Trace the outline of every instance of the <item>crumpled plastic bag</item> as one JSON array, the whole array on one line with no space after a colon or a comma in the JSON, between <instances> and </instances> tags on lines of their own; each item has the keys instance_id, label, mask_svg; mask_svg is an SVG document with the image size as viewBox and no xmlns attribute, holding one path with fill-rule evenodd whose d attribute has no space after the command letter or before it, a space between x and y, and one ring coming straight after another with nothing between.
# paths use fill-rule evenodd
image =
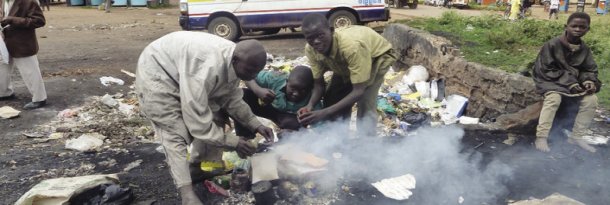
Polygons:
<instances>
[{"instance_id":1,"label":"crumpled plastic bag","mask_svg":"<svg viewBox=\"0 0 610 205\"><path fill-rule=\"evenodd\" d=\"M51 205L66 204L73 195L80 193L91 188L94 188L101 184L119 183L118 175L114 174L109 175L92 175L67 178L57 178L44 180L33 187L29 191L22 195L15 205L31 205L35 204L40 205Z\"/></svg>"},{"instance_id":2,"label":"crumpled plastic bag","mask_svg":"<svg viewBox=\"0 0 610 205\"><path fill-rule=\"evenodd\" d=\"M396 112L396 110L393 106L389 101L388 99L382 97L377 99L377 109L386 113L393 114L397 113Z\"/></svg>"},{"instance_id":3,"label":"crumpled plastic bag","mask_svg":"<svg viewBox=\"0 0 610 205\"><path fill-rule=\"evenodd\" d=\"M431 124L431 120L429 115L425 113L419 112L407 112L400 116L400 120L408 123L409 124L408 128L413 130L422 127L430 126Z\"/></svg>"},{"instance_id":4,"label":"crumpled plastic bag","mask_svg":"<svg viewBox=\"0 0 610 205\"><path fill-rule=\"evenodd\" d=\"M102 184L87 190L83 192L72 197L68 202L72 205L128 205L132 203L135 198L132 191L129 187L125 188L121 188L119 185L113 184Z\"/></svg>"},{"instance_id":5,"label":"crumpled plastic bag","mask_svg":"<svg viewBox=\"0 0 610 205\"><path fill-rule=\"evenodd\" d=\"M7 64L9 64L9 55L8 50L5 43L2 35L0 35L0 63ZM1 28L0 30L1 32Z\"/></svg>"}]
</instances>

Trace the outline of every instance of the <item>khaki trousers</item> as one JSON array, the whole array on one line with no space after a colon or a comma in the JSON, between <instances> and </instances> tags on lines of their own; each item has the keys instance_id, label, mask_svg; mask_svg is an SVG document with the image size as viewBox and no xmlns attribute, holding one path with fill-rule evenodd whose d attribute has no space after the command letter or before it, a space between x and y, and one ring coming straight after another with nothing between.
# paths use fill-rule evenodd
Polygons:
<instances>
[{"instance_id":1,"label":"khaki trousers","mask_svg":"<svg viewBox=\"0 0 610 205\"><path fill-rule=\"evenodd\" d=\"M581 98L579 108L575 120L572 134L570 138L578 139L582 139L593 120L595 114L595 110L598 104L598 99L596 94L582 96ZM537 128L536 136L539 138L548 138L550 130L551 130L556 113L562 101L563 96L557 93L546 93L544 99L543 104Z\"/></svg>"},{"instance_id":2,"label":"khaki trousers","mask_svg":"<svg viewBox=\"0 0 610 205\"><path fill-rule=\"evenodd\" d=\"M138 66L135 85L140 104L140 108L143 114L152 122L156 135L161 141L174 183L178 188L183 186L192 184L189 168L190 163L199 166L198 162L205 161L222 162L222 156L223 148L207 144L200 140L194 138L190 135L182 117L181 104L179 100L180 92L177 85L163 70L154 60L148 59L142 60L142 56ZM214 114L215 126L221 126L219 122L225 119L220 116L220 111ZM187 157L187 146L191 146L190 157Z\"/></svg>"},{"instance_id":3,"label":"khaki trousers","mask_svg":"<svg viewBox=\"0 0 610 205\"><path fill-rule=\"evenodd\" d=\"M365 88L365 90L359 101L357 101L357 128L359 135L366 136L376 136L377 122L377 97L384 80L385 73L389 70L389 67L380 69L381 74L377 75L373 81L372 84ZM324 106L329 107L337 103L350 93L352 90L352 86L351 82L347 82L340 76L334 74L324 96ZM332 120L343 119L349 120L352 112L352 108L351 106L340 111L336 115L331 117ZM343 128L347 131L348 127Z\"/></svg>"},{"instance_id":4,"label":"khaki trousers","mask_svg":"<svg viewBox=\"0 0 610 205\"><path fill-rule=\"evenodd\" d=\"M13 67L17 67L22 78L27 88L32 95L32 102L37 102L42 101L47 99L45 87L40 70L37 55L27 57L19 58L11 58L8 65L6 64L0 63L0 97L4 97L9 96L13 94L13 86L11 80L11 71Z\"/></svg>"}]
</instances>

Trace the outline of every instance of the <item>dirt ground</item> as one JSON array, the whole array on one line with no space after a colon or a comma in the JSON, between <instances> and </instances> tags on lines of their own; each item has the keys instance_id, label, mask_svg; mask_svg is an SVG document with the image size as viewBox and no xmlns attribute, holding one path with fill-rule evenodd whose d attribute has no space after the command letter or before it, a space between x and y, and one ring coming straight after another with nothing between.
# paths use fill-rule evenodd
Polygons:
<instances>
[{"instance_id":1,"label":"dirt ground","mask_svg":"<svg viewBox=\"0 0 610 205\"><path fill-rule=\"evenodd\" d=\"M148 43L168 33L181 30L178 24L178 9L113 8L112 13L105 13L96 9L56 5L45 13L47 25L37 31L40 47L40 51L38 55L48 94L48 106L38 110L22 112L19 118L0 121L0 204L12 204L24 193L37 183L46 178L52 178L51 170L72 170L78 175L101 173L115 173L121 171L126 164L140 159L144 162L138 167L121 176L122 184L134 189L138 201L155 200L160 204L178 204L177 195L162 154L154 149L159 145L139 142L128 144L118 150L107 150L102 152L85 154L64 150L64 144L53 142L39 143L25 137L21 133L54 119L60 110L81 105L91 96L120 93L127 94L133 79L120 71L123 69L134 73L139 53ZM260 39L271 54L292 58L301 56L305 42L299 33L283 32L279 35L258 37L244 37ZM443 9L421 5L417 10L392 10L394 19L409 18L416 16L438 16L448 9ZM13 75L17 100L0 102L0 106L9 105L20 109L31 97L15 70ZM604 193L608 193L608 178L607 176L593 187L598 196L579 196L579 199L590 200L594 204L600 201L610 201ZM91 170L81 170L83 163L96 163L110 159L116 159L118 166L105 168L98 166ZM125 85L103 86L98 79L103 76L110 76L120 78L126 81ZM607 170L609 164L607 151L597 155L600 170ZM373 202L356 198L346 200L345 204L373 204ZM545 159L545 165L551 166L561 163L561 159ZM501 155L506 158L519 153L516 148L512 151ZM496 147L498 142L486 144L478 149ZM481 15L479 11L458 11L470 15ZM543 190L532 194L542 198L548 192ZM530 196L515 194L511 199L523 199ZM522 190L532 186L539 190L537 185L522 185ZM466 142L473 147L480 142ZM522 148L532 146L525 141ZM568 188L576 190L587 185ZM550 180L554 180L553 175L549 175Z\"/></svg>"}]
</instances>

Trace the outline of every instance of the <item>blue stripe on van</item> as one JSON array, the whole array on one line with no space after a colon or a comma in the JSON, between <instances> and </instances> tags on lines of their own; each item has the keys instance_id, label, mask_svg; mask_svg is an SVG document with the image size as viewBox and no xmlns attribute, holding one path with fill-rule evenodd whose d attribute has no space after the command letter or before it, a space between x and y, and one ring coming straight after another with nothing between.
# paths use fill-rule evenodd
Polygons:
<instances>
[{"instance_id":1,"label":"blue stripe on van","mask_svg":"<svg viewBox=\"0 0 610 205\"><path fill-rule=\"evenodd\" d=\"M250 15L236 16L241 26L244 30L253 29L275 28L282 27L299 27L303 18L308 14L315 13L326 15L327 12L310 12L288 13L266 14ZM385 13L385 9L381 8L382 9L362 10L357 10L361 21L367 22L372 21L380 21L387 20ZM209 17L189 17L188 23L190 30L201 30L206 29Z\"/></svg>"},{"instance_id":2,"label":"blue stripe on van","mask_svg":"<svg viewBox=\"0 0 610 205\"><path fill-rule=\"evenodd\" d=\"M208 23L208 17L189 17L188 24L189 22L189 29L192 30L205 30Z\"/></svg>"},{"instance_id":3,"label":"blue stripe on van","mask_svg":"<svg viewBox=\"0 0 610 205\"><path fill-rule=\"evenodd\" d=\"M360 20L365 22L374 21L384 21L390 19L386 16L385 9L383 8L379 9L365 10L357 10L357 12L360 16Z\"/></svg>"}]
</instances>

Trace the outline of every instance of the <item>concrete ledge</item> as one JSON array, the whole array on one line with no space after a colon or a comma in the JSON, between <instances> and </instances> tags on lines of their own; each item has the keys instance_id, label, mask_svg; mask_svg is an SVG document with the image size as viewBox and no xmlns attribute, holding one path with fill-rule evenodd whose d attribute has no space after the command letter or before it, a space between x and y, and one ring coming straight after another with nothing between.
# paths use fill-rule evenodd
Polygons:
<instances>
[{"instance_id":1,"label":"concrete ledge","mask_svg":"<svg viewBox=\"0 0 610 205\"><path fill-rule=\"evenodd\" d=\"M455 47L449 40L435 35L400 24L390 24L384 29L383 36L391 42L395 50L400 54L399 67L405 69L413 65L422 65L427 68L432 78L443 78L446 82L446 95L459 94L469 98L469 104L466 114L470 116L488 119L504 114L516 112L542 99L535 91L533 79L516 74L512 74L476 63L468 62L461 57L459 48Z\"/></svg>"}]
</instances>

